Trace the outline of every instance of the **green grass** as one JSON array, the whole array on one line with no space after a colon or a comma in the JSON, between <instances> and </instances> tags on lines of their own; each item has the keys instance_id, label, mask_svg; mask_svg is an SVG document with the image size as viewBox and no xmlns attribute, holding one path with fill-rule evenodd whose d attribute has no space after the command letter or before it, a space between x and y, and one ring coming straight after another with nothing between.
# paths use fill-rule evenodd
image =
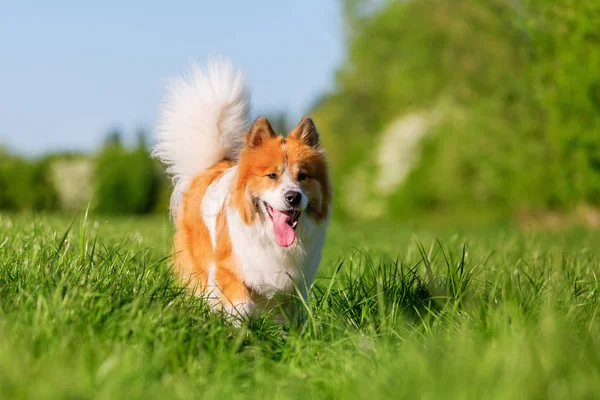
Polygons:
<instances>
[{"instance_id":1,"label":"green grass","mask_svg":"<svg viewBox=\"0 0 600 400\"><path fill-rule=\"evenodd\" d=\"M235 328L209 311L201 301L186 294L167 270L171 230L168 220L89 217L85 225L78 219L68 232L69 220L60 217L0 215L0 398L368 398L477 399L502 398L597 398L600 388L599 258L600 234L581 229L549 234L519 231L507 225L462 229L447 227L392 226L381 224L332 223L322 265L311 297L305 325L283 330L266 317Z\"/></svg>"}]
</instances>

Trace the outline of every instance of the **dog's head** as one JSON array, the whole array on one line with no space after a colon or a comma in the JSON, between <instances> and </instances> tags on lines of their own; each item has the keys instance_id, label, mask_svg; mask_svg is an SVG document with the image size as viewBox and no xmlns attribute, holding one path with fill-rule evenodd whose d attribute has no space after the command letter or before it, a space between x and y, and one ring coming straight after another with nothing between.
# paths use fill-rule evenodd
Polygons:
<instances>
[{"instance_id":1,"label":"dog's head","mask_svg":"<svg viewBox=\"0 0 600 400\"><path fill-rule=\"evenodd\" d=\"M293 244L296 236L296 229L302 225L304 219L311 218L318 222L328 218L331 191L325 154L320 145L318 132L311 118L304 117L297 127L286 137L278 135L273 129L266 118L260 116L253 124L245 137L245 143L239 157L238 166L238 178L232 205L236 206L245 224L252 224L258 220L272 224L275 237L280 246L288 247Z\"/></svg>"}]
</instances>

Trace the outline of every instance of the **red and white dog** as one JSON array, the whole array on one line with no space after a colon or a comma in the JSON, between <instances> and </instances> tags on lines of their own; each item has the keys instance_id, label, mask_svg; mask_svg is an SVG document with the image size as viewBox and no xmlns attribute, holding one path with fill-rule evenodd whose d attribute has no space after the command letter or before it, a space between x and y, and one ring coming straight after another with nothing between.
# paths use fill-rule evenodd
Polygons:
<instances>
[{"instance_id":1,"label":"red and white dog","mask_svg":"<svg viewBox=\"0 0 600 400\"><path fill-rule=\"evenodd\" d=\"M205 296L211 303L231 315L247 316L261 310L280 308L284 295L298 291L306 299L320 261L331 208L331 189L325 153L320 146L318 132L312 120L306 116L294 130L285 137L277 134L263 116L249 124L249 101L242 74L225 61L211 61L205 71L194 67L189 77L174 80L168 89L166 100L161 109L154 152L167 166L175 181L170 210L176 225L174 241L174 266L182 278L199 295Z\"/></svg>"}]
</instances>

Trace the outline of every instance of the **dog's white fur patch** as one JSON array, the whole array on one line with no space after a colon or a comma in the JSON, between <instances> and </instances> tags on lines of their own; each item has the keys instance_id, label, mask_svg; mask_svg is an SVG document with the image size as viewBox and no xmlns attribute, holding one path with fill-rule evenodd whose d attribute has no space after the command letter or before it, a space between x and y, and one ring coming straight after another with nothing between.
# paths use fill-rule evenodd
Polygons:
<instances>
[{"instance_id":1,"label":"dog's white fur patch","mask_svg":"<svg viewBox=\"0 0 600 400\"><path fill-rule=\"evenodd\" d=\"M243 73L232 66L231 62L221 59L211 59L205 71L194 64L187 77L172 80L166 91L165 100L159 111L159 118L155 134L157 143L152 154L168 166L167 172L172 175L174 188L171 200L171 215L175 217L180 198L194 175L227 158L233 159L241 147L243 136L249 126L249 98L245 85Z\"/></svg>"},{"instance_id":2,"label":"dog's white fur patch","mask_svg":"<svg viewBox=\"0 0 600 400\"><path fill-rule=\"evenodd\" d=\"M220 178L211 183L207 189L202 201L201 208L202 216L211 236L213 248L216 248L216 220L226 198L228 198L230 190L234 182L234 177L235 179L238 166L234 166L226 171Z\"/></svg>"}]
</instances>

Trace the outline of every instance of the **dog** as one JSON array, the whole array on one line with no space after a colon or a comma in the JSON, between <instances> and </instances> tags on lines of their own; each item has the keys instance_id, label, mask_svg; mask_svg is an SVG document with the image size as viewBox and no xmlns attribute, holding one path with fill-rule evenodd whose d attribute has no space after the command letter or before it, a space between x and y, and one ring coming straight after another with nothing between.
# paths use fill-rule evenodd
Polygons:
<instances>
[{"instance_id":1,"label":"dog","mask_svg":"<svg viewBox=\"0 0 600 400\"><path fill-rule=\"evenodd\" d=\"M332 205L332 192L326 154L321 146L319 134L313 121L307 116L285 137L276 133L266 118L260 116L250 125L249 98L242 73L226 60L212 59L204 70L194 65L189 75L174 79L167 88L165 100L160 109L153 154L166 165L174 185L170 209L175 226L173 267L184 282L197 295L204 297L214 308L224 311L228 316L245 318L266 311L275 311L277 320L282 321L290 310L289 294L298 294L306 301L320 262Z\"/></svg>"}]
</instances>

